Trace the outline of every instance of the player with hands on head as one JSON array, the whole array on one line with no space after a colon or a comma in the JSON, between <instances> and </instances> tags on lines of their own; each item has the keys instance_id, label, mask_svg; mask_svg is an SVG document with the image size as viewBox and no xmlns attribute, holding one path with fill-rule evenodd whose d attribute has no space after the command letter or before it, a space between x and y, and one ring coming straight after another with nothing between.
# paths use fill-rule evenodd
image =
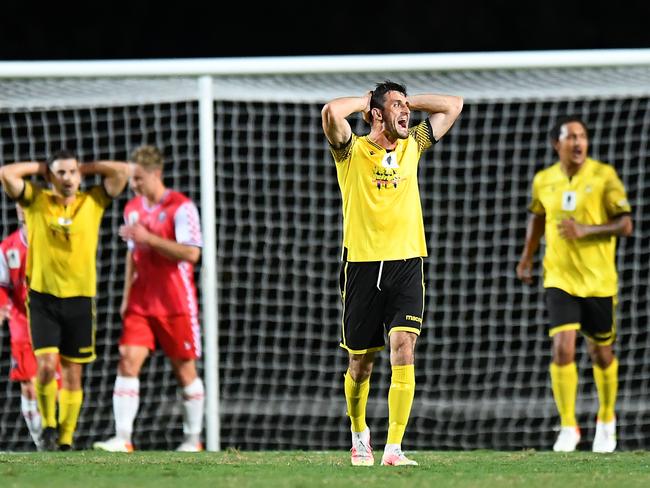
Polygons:
<instances>
[{"instance_id":1,"label":"player with hands on head","mask_svg":"<svg viewBox=\"0 0 650 488\"><path fill-rule=\"evenodd\" d=\"M340 289L343 302L343 320L340 345L348 352L349 365L343 382L352 438L351 463L355 466L369 466L374 464L366 413L370 380L376 353L384 348L388 336L392 374L388 400L388 435L381 463L392 466L418 465L403 453L401 445L410 414L415 388L414 355L416 340L420 333L424 315L424 281L423 260L427 252L418 183L418 165L423 152L435 144L447 133L462 111L463 101L459 96L432 94L407 95L405 86L387 80L376 85L375 89L360 97L342 97L330 101L322 109L322 126L335 162L343 209L343 241ZM361 137L354 133L347 118L359 112L370 125L370 133ZM412 110L428 114L424 120L413 127L409 126Z\"/></svg>"},{"instance_id":2,"label":"player with hands on head","mask_svg":"<svg viewBox=\"0 0 650 488\"><path fill-rule=\"evenodd\" d=\"M134 448L132 440L133 427L139 406L139 375L144 362L158 343L170 361L183 399L183 442L177 447L176 451L193 452L204 450L200 438L202 432L205 395L203 381L197 374L196 361L201 355L201 335L197 294L194 282L194 266L200 261L202 241L199 215L196 206L186 195L166 187L163 181L164 157L155 146L143 145L136 149L131 157L134 167L130 185L137 195L128 202L124 210L125 224L120 227L119 234L127 243L124 290L121 308L123 327L119 348L120 356L113 394L116 435L108 440L94 443L94 448L114 452L131 452Z\"/></svg>"},{"instance_id":3,"label":"player with hands on head","mask_svg":"<svg viewBox=\"0 0 650 488\"><path fill-rule=\"evenodd\" d=\"M532 194L524 248L516 268L517 277L525 283L532 284L533 259L544 236L545 248L543 262L545 299L549 318L549 335L552 339L552 358L550 372L553 395L560 416L561 428L552 450L562 452L574 451L582 438L576 417L578 374L575 360L577 331L586 338L599 400L596 428L592 446L593 452L613 452L617 445L615 406L618 388L618 361L613 350L616 334L615 310L617 305L618 279L615 258L617 237L632 235L633 223L625 188L613 166L588 157L589 139L587 126L579 117L562 117L551 130L551 142L560 159L555 164L538 172L533 179Z\"/></svg>"},{"instance_id":4,"label":"player with hands on head","mask_svg":"<svg viewBox=\"0 0 650 488\"><path fill-rule=\"evenodd\" d=\"M23 208L27 230L26 280L28 285L27 307L32 344L37 363L35 390L42 421L41 447L45 450L68 450L72 448L73 438L83 400L82 379L83 365L95 360L95 333L96 257L100 225L105 208L122 192L128 180L128 164L114 161L103 161L80 163L73 152L64 149L54 153L47 162L19 162L3 166L1 177L5 192ZM85 190L79 190L84 175L102 175L102 183ZM33 175L42 175L49 184L47 188L31 181ZM60 364L61 371L61 390L55 377Z\"/></svg>"}]
</instances>

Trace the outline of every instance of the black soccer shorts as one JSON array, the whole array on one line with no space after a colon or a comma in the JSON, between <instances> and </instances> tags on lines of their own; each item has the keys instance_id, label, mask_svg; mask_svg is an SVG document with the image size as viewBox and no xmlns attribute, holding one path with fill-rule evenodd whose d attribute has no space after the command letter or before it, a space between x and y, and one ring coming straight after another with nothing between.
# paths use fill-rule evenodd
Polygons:
<instances>
[{"instance_id":1,"label":"black soccer shorts","mask_svg":"<svg viewBox=\"0 0 650 488\"><path fill-rule=\"evenodd\" d=\"M360 354L381 350L385 347L385 337L395 331L405 331L420 334L423 319L425 286L423 276L423 258L417 257L412 259L377 262L344 262L341 269L340 284L343 303L343 319L340 345L351 353Z\"/></svg>"},{"instance_id":2,"label":"black soccer shorts","mask_svg":"<svg viewBox=\"0 0 650 488\"><path fill-rule=\"evenodd\" d=\"M613 343L616 335L615 313L616 297L576 297L558 288L547 288L545 296L549 317L549 337L563 330L578 330L598 345L608 345Z\"/></svg>"},{"instance_id":3,"label":"black soccer shorts","mask_svg":"<svg viewBox=\"0 0 650 488\"><path fill-rule=\"evenodd\" d=\"M29 290L28 299L28 308L30 328L33 349L36 355L40 353L58 353L64 358L76 363L85 363L93 361L96 357L95 348L96 315L94 298L88 297L79 297L61 298L51 295Z\"/></svg>"}]
</instances>

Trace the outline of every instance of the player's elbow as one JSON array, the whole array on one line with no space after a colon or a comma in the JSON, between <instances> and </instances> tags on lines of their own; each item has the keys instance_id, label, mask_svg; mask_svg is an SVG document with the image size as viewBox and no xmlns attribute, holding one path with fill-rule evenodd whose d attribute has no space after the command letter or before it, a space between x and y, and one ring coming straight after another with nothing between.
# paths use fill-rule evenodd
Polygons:
<instances>
[{"instance_id":1,"label":"player's elbow","mask_svg":"<svg viewBox=\"0 0 650 488\"><path fill-rule=\"evenodd\" d=\"M627 237L632 235L633 231L633 224L632 220L629 216L622 219L620 235L624 237Z\"/></svg>"},{"instance_id":2,"label":"player's elbow","mask_svg":"<svg viewBox=\"0 0 650 488\"><path fill-rule=\"evenodd\" d=\"M460 96L451 96L450 106L450 112L455 116L453 117L458 117L462 111L464 104L464 99Z\"/></svg>"},{"instance_id":3,"label":"player's elbow","mask_svg":"<svg viewBox=\"0 0 650 488\"><path fill-rule=\"evenodd\" d=\"M321 116L323 127L328 127L333 119L334 115L332 107L330 103L326 103L321 110Z\"/></svg>"}]
</instances>

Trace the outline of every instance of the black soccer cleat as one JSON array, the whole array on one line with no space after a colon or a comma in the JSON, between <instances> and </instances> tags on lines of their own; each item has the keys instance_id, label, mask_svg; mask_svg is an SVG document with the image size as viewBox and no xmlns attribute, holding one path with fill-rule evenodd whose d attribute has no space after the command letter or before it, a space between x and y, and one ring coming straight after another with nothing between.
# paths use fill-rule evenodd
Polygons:
<instances>
[{"instance_id":1,"label":"black soccer cleat","mask_svg":"<svg viewBox=\"0 0 650 488\"><path fill-rule=\"evenodd\" d=\"M58 429L51 427L47 427L42 430L40 446L43 451L58 451L59 447L57 443L58 437Z\"/></svg>"},{"instance_id":2,"label":"black soccer cleat","mask_svg":"<svg viewBox=\"0 0 650 488\"><path fill-rule=\"evenodd\" d=\"M59 446L59 450L62 451L70 451L72 450L72 446L69 444L60 444Z\"/></svg>"}]
</instances>

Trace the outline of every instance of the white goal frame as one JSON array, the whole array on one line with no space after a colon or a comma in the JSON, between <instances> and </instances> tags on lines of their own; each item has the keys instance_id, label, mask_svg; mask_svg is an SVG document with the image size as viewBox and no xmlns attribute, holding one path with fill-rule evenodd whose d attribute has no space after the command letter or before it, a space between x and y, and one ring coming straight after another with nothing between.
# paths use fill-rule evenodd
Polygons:
<instances>
[{"instance_id":1,"label":"white goal frame","mask_svg":"<svg viewBox=\"0 0 650 488\"><path fill-rule=\"evenodd\" d=\"M611 50L523 51L511 52L367 55L180 59L89 61L22 61L0 62L0 84L11 79L30 80L59 78L74 79L115 78L190 77L196 80L195 100L199 102L201 195L201 214L204 244L201 272L204 334L206 401L206 442L208 451L221 450L219 411L217 272L215 222L215 197L213 185L215 173L214 122L214 100L221 100L219 79L230 77L258 77L267 76L366 73L377 76L389 69L390 73L413 72L444 73L478 70L484 71L568 68L585 68L650 67L650 49L615 49ZM634 87L634 95L650 95L650 84ZM0 92L0 110L13 102ZM464 96L467 101L472 101L473 94L466 95L460 90L455 93Z\"/></svg>"}]
</instances>

